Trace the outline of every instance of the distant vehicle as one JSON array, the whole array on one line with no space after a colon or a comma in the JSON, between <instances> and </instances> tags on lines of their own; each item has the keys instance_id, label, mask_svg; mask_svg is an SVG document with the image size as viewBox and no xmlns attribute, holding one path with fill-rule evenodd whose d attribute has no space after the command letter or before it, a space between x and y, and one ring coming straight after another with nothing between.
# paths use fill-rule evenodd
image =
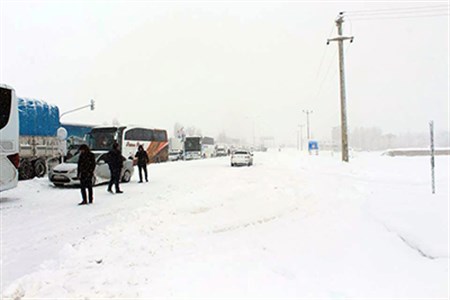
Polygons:
<instances>
[{"instance_id":1,"label":"distant vehicle","mask_svg":"<svg viewBox=\"0 0 450 300\"><path fill-rule=\"evenodd\" d=\"M177 150L173 151L170 151L169 154L169 161L174 161L183 160L183 151L181 150Z\"/></svg>"},{"instance_id":2,"label":"distant vehicle","mask_svg":"<svg viewBox=\"0 0 450 300\"><path fill-rule=\"evenodd\" d=\"M89 135L88 139L91 150L110 150L114 142L118 142L123 155L128 158L133 159L139 145L142 145L146 151L149 157L149 163L156 163L168 161L168 144L167 131L162 129L154 129L130 126L100 126L92 129Z\"/></svg>"},{"instance_id":3,"label":"distant vehicle","mask_svg":"<svg viewBox=\"0 0 450 300\"><path fill-rule=\"evenodd\" d=\"M250 151L244 150L237 150L233 152L231 156L231 165L232 167L240 165L245 165L249 166L253 165L253 155Z\"/></svg>"},{"instance_id":4,"label":"distant vehicle","mask_svg":"<svg viewBox=\"0 0 450 300\"><path fill-rule=\"evenodd\" d=\"M224 145L217 145L216 148L216 156L227 156L228 154L228 147L227 147Z\"/></svg>"},{"instance_id":5,"label":"distant vehicle","mask_svg":"<svg viewBox=\"0 0 450 300\"><path fill-rule=\"evenodd\" d=\"M65 162L58 165L49 171L48 178L55 186L71 186L80 184L79 178L77 178L77 167L79 156L81 154L77 154ZM96 159L96 168L94 172L93 184L98 184L110 181L110 172L108 164L106 162L107 151L93 151ZM121 182L129 182L133 174L134 169L132 160L124 158L124 165L122 169L121 178Z\"/></svg>"},{"instance_id":6,"label":"distant vehicle","mask_svg":"<svg viewBox=\"0 0 450 300\"><path fill-rule=\"evenodd\" d=\"M184 145L184 159L189 160L193 159L208 158L215 156L214 138L209 137L191 136L185 138Z\"/></svg>"},{"instance_id":7,"label":"distant vehicle","mask_svg":"<svg viewBox=\"0 0 450 300\"><path fill-rule=\"evenodd\" d=\"M216 156L215 147L214 138L208 137L202 137L201 144L202 142L202 158L209 158L214 157Z\"/></svg>"},{"instance_id":8,"label":"distant vehicle","mask_svg":"<svg viewBox=\"0 0 450 300\"><path fill-rule=\"evenodd\" d=\"M181 138L175 137L171 137L169 140L169 152L183 151L184 150L184 146L183 139Z\"/></svg>"},{"instance_id":9,"label":"distant vehicle","mask_svg":"<svg viewBox=\"0 0 450 300\"><path fill-rule=\"evenodd\" d=\"M11 189L17 186L18 181L19 155L19 121L17 101L14 89L6 85L0 84L0 191Z\"/></svg>"},{"instance_id":10,"label":"distant vehicle","mask_svg":"<svg viewBox=\"0 0 450 300\"><path fill-rule=\"evenodd\" d=\"M253 150L257 151L262 152L267 152L268 148L263 145L260 145Z\"/></svg>"},{"instance_id":11,"label":"distant vehicle","mask_svg":"<svg viewBox=\"0 0 450 300\"><path fill-rule=\"evenodd\" d=\"M202 147L201 140L202 138L198 136L194 137L192 136L190 137L186 137L184 143L184 159L187 160L196 159L200 159L202 156Z\"/></svg>"}]
</instances>

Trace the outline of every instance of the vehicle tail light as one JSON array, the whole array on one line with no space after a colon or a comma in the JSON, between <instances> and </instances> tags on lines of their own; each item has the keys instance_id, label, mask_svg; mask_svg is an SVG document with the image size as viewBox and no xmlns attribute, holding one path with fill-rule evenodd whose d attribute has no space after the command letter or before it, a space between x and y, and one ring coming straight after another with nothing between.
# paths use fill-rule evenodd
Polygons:
<instances>
[{"instance_id":1,"label":"vehicle tail light","mask_svg":"<svg viewBox=\"0 0 450 300\"><path fill-rule=\"evenodd\" d=\"M7 156L8 158L11 162L16 168L17 169L19 168L20 162L20 157L18 153L15 154Z\"/></svg>"}]
</instances>

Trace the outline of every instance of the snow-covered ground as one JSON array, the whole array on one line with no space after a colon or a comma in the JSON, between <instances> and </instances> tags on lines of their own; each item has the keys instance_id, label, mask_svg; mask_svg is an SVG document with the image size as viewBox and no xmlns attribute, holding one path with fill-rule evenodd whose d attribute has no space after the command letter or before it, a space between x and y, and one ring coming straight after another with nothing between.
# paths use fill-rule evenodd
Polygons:
<instances>
[{"instance_id":1,"label":"snow-covered ground","mask_svg":"<svg viewBox=\"0 0 450 300\"><path fill-rule=\"evenodd\" d=\"M449 295L449 157L436 157L437 193L431 196L429 157L388 157L372 153L356 153L350 164L341 163L338 156L328 153L312 156L287 150L280 152L255 153L254 167L230 168L228 158L150 165L150 183L138 184L135 176L133 182L123 185L124 195L109 195L104 186L95 187L95 204L87 206L78 206L80 190L53 188L45 178L21 182L18 188L1 193L2 293L4 297L51 298L198 298L209 299L242 298L289 299L306 298L438 298L447 299Z\"/></svg>"}]
</instances>

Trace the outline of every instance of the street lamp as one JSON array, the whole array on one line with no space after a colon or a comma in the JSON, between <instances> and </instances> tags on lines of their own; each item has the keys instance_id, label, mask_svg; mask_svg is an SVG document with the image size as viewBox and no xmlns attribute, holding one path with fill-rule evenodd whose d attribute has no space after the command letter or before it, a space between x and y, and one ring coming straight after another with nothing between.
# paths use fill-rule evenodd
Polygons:
<instances>
[{"instance_id":1,"label":"street lamp","mask_svg":"<svg viewBox=\"0 0 450 300\"><path fill-rule=\"evenodd\" d=\"M78 108L67 111L61 114L60 115L60 119L65 115L66 115L73 112L86 108L90 108L90 109L92 112L95 108L95 102L92 98L90 101L90 104L82 106Z\"/></svg>"}]
</instances>

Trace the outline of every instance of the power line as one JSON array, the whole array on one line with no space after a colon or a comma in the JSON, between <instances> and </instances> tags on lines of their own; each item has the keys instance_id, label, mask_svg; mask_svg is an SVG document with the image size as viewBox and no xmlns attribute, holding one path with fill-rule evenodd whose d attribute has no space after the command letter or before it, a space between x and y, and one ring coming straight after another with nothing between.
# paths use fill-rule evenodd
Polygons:
<instances>
[{"instance_id":1,"label":"power line","mask_svg":"<svg viewBox=\"0 0 450 300\"><path fill-rule=\"evenodd\" d=\"M449 7L448 5L444 5L440 4L442 5L432 5L416 7L391 8L379 9L360 10L350 11L345 11L342 13L351 14L367 14L383 12L407 11L411 11L411 12L423 10L432 9L444 8L448 9Z\"/></svg>"},{"instance_id":2,"label":"power line","mask_svg":"<svg viewBox=\"0 0 450 300\"><path fill-rule=\"evenodd\" d=\"M334 53L332 59L331 59L324 77L323 78L319 86L318 92L314 98L315 101L320 95L322 90L322 88L324 83L327 78L329 73L331 69L332 64L336 61L335 60L337 54L337 50L335 48Z\"/></svg>"},{"instance_id":3,"label":"power line","mask_svg":"<svg viewBox=\"0 0 450 300\"><path fill-rule=\"evenodd\" d=\"M324 49L319 66L319 67L316 73L316 80L318 79L325 56L325 55L327 52L328 47L324 47ZM332 26L329 34L328 35L328 36L332 36L330 35L332 34L334 30L334 26Z\"/></svg>"},{"instance_id":4,"label":"power line","mask_svg":"<svg viewBox=\"0 0 450 300\"><path fill-rule=\"evenodd\" d=\"M337 50L335 50L332 60L331 60L324 78L322 80L317 93L314 99L314 103L317 100L322 93L323 90L323 86L328 76L329 71L330 71L337 54ZM330 80L331 81L336 77L337 73L337 69L335 69L332 76ZM350 47L351 43L348 43L345 50L345 55L347 55L348 51L348 50ZM323 91L327 91L330 87L328 87L328 88Z\"/></svg>"},{"instance_id":5,"label":"power line","mask_svg":"<svg viewBox=\"0 0 450 300\"><path fill-rule=\"evenodd\" d=\"M352 20L355 21L378 20L395 19L403 19L422 18L431 17L448 16L446 17L450 16L450 14L448 13L443 13L441 14L425 14L419 15L401 16L397 16L369 17L353 17Z\"/></svg>"},{"instance_id":6,"label":"power line","mask_svg":"<svg viewBox=\"0 0 450 300\"><path fill-rule=\"evenodd\" d=\"M400 15L419 15L424 14L441 13L448 12L448 8L444 8L446 9L435 9L416 11L401 11L381 12L370 13L364 14L360 14L344 13L345 15L349 15L355 17L366 17L379 16Z\"/></svg>"}]
</instances>

